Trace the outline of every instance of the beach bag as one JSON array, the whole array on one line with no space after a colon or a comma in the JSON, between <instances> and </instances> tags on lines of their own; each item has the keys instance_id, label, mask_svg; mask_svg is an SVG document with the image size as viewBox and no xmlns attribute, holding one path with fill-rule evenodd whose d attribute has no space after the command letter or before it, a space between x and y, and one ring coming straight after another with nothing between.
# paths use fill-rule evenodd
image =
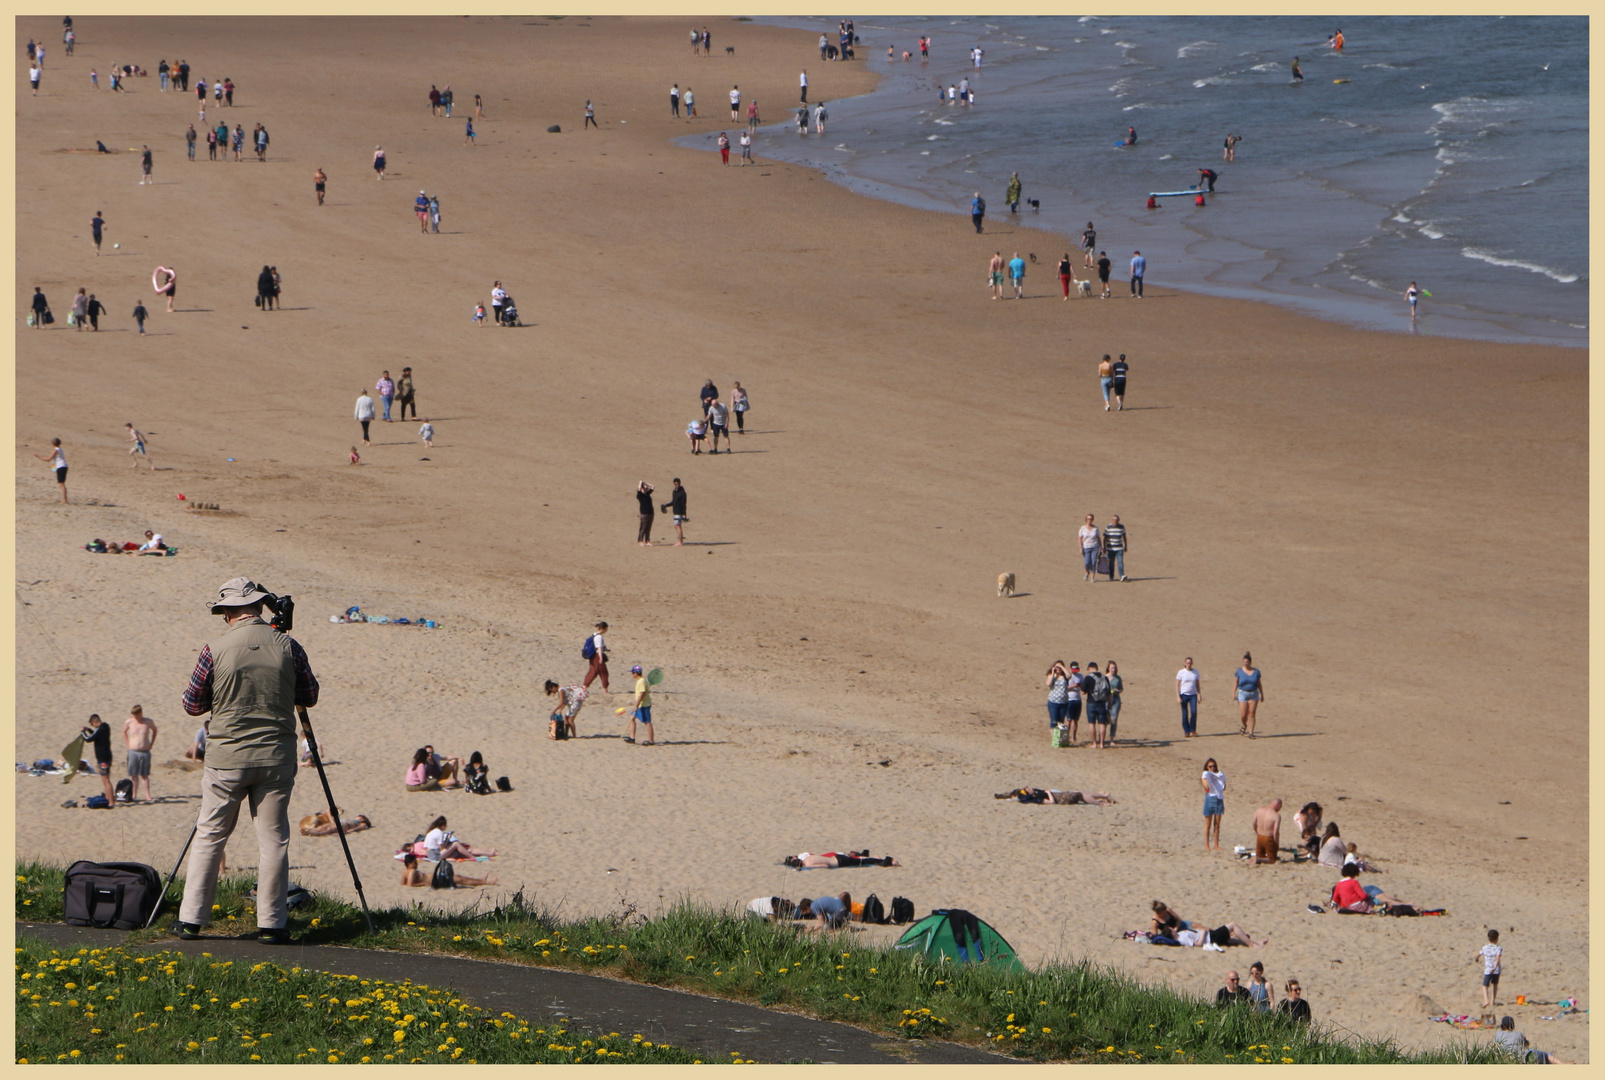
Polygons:
<instances>
[{"instance_id":1,"label":"beach bag","mask_svg":"<svg viewBox=\"0 0 1605 1080\"><path fill-rule=\"evenodd\" d=\"M1389 906L1385 910L1386 914L1394 916L1403 916L1414 917L1420 914L1414 906L1409 904L1394 904Z\"/></svg>"},{"instance_id":2,"label":"beach bag","mask_svg":"<svg viewBox=\"0 0 1605 1080\"><path fill-rule=\"evenodd\" d=\"M111 807L111 803L106 799L104 795L93 795L88 798L85 804L86 808L97 809L105 809Z\"/></svg>"},{"instance_id":3,"label":"beach bag","mask_svg":"<svg viewBox=\"0 0 1605 1080\"><path fill-rule=\"evenodd\" d=\"M510 779L506 776L497 778L496 783L497 790L501 792L510 792L513 790L510 783Z\"/></svg>"},{"instance_id":4,"label":"beach bag","mask_svg":"<svg viewBox=\"0 0 1605 1080\"><path fill-rule=\"evenodd\" d=\"M26 326L32 327L36 325L36 317L34 313L30 312L26 318Z\"/></svg>"},{"instance_id":5,"label":"beach bag","mask_svg":"<svg viewBox=\"0 0 1605 1080\"><path fill-rule=\"evenodd\" d=\"M116 802L131 802L133 794L133 783L131 779L125 778L118 781L114 789Z\"/></svg>"},{"instance_id":6,"label":"beach bag","mask_svg":"<svg viewBox=\"0 0 1605 1080\"><path fill-rule=\"evenodd\" d=\"M256 307L261 308L263 300L262 296L259 292L254 298L254 303Z\"/></svg>"},{"instance_id":7,"label":"beach bag","mask_svg":"<svg viewBox=\"0 0 1605 1080\"><path fill-rule=\"evenodd\" d=\"M52 312L47 309L43 314L43 321L46 325L53 324L55 320Z\"/></svg>"},{"instance_id":8,"label":"beach bag","mask_svg":"<svg viewBox=\"0 0 1605 1080\"><path fill-rule=\"evenodd\" d=\"M587 636L582 646L581 654L583 659L590 660L595 657L595 651L594 636Z\"/></svg>"},{"instance_id":9,"label":"beach bag","mask_svg":"<svg viewBox=\"0 0 1605 1080\"><path fill-rule=\"evenodd\" d=\"M904 897L898 896L892 899L890 913L890 921L895 924L902 924L914 921L914 906L910 900Z\"/></svg>"},{"instance_id":10,"label":"beach bag","mask_svg":"<svg viewBox=\"0 0 1605 1080\"><path fill-rule=\"evenodd\" d=\"M450 889L455 887L455 874L454 869L450 861L442 858L437 864L430 885L431 889Z\"/></svg>"},{"instance_id":11,"label":"beach bag","mask_svg":"<svg viewBox=\"0 0 1605 1080\"><path fill-rule=\"evenodd\" d=\"M886 923L886 912L883 904L875 894L870 894L863 903L862 922L881 924Z\"/></svg>"},{"instance_id":12,"label":"beach bag","mask_svg":"<svg viewBox=\"0 0 1605 1080\"><path fill-rule=\"evenodd\" d=\"M67 317L67 325L72 326L76 325L77 319L76 314L70 311Z\"/></svg>"},{"instance_id":13,"label":"beach bag","mask_svg":"<svg viewBox=\"0 0 1605 1080\"><path fill-rule=\"evenodd\" d=\"M1051 746L1054 748L1063 748L1069 746L1069 739L1068 728L1063 725L1055 725L1052 730L1051 737Z\"/></svg>"},{"instance_id":14,"label":"beach bag","mask_svg":"<svg viewBox=\"0 0 1605 1080\"><path fill-rule=\"evenodd\" d=\"M552 740L567 740L568 736L566 722L560 713L553 713L549 721L548 738Z\"/></svg>"},{"instance_id":15,"label":"beach bag","mask_svg":"<svg viewBox=\"0 0 1605 1080\"><path fill-rule=\"evenodd\" d=\"M1095 569L1096 574L1108 575L1111 571L1111 561L1108 552L1101 552L1096 560Z\"/></svg>"},{"instance_id":16,"label":"beach bag","mask_svg":"<svg viewBox=\"0 0 1605 1080\"><path fill-rule=\"evenodd\" d=\"M63 897L63 921L70 925L131 930L143 928L150 918L162 893L161 880L157 871L149 865L131 862L96 863L82 860L74 863L66 870ZM104 803L104 796L96 796Z\"/></svg>"},{"instance_id":17,"label":"beach bag","mask_svg":"<svg viewBox=\"0 0 1605 1080\"><path fill-rule=\"evenodd\" d=\"M1109 683L1106 677L1100 674L1092 677L1092 685L1089 695L1091 701L1103 703L1109 701Z\"/></svg>"}]
</instances>

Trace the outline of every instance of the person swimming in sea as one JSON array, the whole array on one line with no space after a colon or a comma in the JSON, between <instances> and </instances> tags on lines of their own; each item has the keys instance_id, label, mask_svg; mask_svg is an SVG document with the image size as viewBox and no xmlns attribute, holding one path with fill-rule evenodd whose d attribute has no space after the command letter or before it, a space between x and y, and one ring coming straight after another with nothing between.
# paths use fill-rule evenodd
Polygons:
<instances>
[{"instance_id":1,"label":"person swimming in sea","mask_svg":"<svg viewBox=\"0 0 1605 1080\"><path fill-rule=\"evenodd\" d=\"M1291 67L1293 80L1297 82L1302 82L1304 78L1299 62L1299 58L1295 55Z\"/></svg>"}]
</instances>

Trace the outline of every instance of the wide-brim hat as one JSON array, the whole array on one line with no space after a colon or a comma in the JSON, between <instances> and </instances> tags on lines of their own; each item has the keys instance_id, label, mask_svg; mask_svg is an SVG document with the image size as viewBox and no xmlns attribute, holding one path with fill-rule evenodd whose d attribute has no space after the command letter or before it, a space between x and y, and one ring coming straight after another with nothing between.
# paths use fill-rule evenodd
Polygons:
<instances>
[{"instance_id":1,"label":"wide-brim hat","mask_svg":"<svg viewBox=\"0 0 1605 1080\"><path fill-rule=\"evenodd\" d=\"M226 582L219 588L217 597L210 607L210 614L220 615L227 613L228 609L245 606L262 601L271 601L276 598L246 577L237 577Z\"/></svg>"}]
</instances>

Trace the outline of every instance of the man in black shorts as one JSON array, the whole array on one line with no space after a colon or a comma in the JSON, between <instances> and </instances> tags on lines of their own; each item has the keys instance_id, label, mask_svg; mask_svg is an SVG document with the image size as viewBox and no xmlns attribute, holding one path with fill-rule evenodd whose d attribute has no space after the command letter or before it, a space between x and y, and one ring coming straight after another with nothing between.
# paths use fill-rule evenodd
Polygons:
<instances>
[{"instance_id":1,"label":"man in black shorts","mask_svg":"<svg viewBox=\"0 0 1605 1080\"><path fill-rule=\"evenodd\" d=\"M102 780L105 797L110 804L114 801L114 793L110 775L112 767L111 728L103 722L98 714L91 714L88 724L82 729L81 734L85 742L92 746L96 764L96 771Z\"/></svg>"},{"instance_id":2,"label":"man in black shorts","mask_svg":"<svg viewBox=\"0 0 1605 1080\"><path fill-rule=\"evenodd\" d=\"M1100 250L1097 262L1097 268L1099 279L1103 287L1101 298L1109 298L1110 294L1109 280L1111 269L1111 262L1106 253Z\"/></svg>"},{"instance_id":3,"label":"man in black shorts","mask_svg":"<svg viewBox=\"0 0 1605 1080\"><path fill-rule=\"evenodd\" d=\"M1112 380L1113 378L1111 389L1117 404L1117 411L1123 410L1123 399L1125 394L1127 375L1129 368L1125 354L1120 354L1119 360L1111 368Z\"/></svg>"}]
</instances>

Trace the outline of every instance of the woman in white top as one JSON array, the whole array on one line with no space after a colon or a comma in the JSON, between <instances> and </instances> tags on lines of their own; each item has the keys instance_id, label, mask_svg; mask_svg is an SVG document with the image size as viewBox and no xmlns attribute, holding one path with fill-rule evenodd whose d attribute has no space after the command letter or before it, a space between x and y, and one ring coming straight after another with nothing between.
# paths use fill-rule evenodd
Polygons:
<instances>
[{"instance_id":1,"label":"woman in white top","mask_svg":"<svg viewBox=\"0 0 1605 1080\"><path fill-rule=\"evenodd\" d=\"M1220 850L1219 830L1224 810L1224 791L1227 780L1219 769L1215 759L1211 758L1205 762L1201 778L1201 782L1205 795L1203 812L1205 821L1204 836L1206 849Z\"/></svg>"},{"instance_id":2,"label":"woman in white top","mask_svg":"<svg viewBox=\"0 0 1605 1080\"><path fill-rule=\"evenodd\" d=\"M60 488L63 503L69 503L65 484L68 468L59 436L52 440L52 452L34 455L37 459L49 462L51 468L55 469L56 479Z\"/></svg>"},{"instance_id":3,"label":"woman in white top","mask_svg":"<svg viewBox=\"0 0 1605 1080\"><path fill-rule=\"evenodd\" d=\"M464 842L457 839L454 834L446 830L447 820L445 816L439 816L432 822L423 842L426 850L426 858L432 861L439 862L443 858L475 858L479 856L494 857L497 853L495 849L479 850Z\"/></svg>"}]
</instances>

